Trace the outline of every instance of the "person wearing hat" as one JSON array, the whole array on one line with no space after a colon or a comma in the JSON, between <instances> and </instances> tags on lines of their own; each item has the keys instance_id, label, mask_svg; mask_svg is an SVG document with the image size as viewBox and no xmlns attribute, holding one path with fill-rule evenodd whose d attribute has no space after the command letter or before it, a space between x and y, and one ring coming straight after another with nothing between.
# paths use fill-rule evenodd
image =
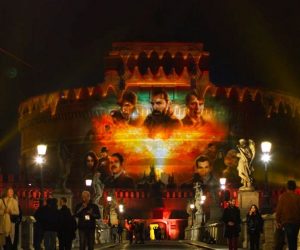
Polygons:
<instances>
[{"instance_id":1,"label":"person wearing hat","mask_svg":"<svg viewBox=\"0 0 300 250\"><path fill-rule=\"evenodd\" d=\"M103 181L110 175L109 164L109 160L108 151L107 147L101 147L100 153L100 157L98 161L97 170L101 175L101 180Z\"/></svg>"},{"instance_id":2,"label":"person wearing hat","mask_svg":"<svg viewBox=\"0 0 300 250\"><path fill-rule=\"evenodd\" d=\"M125 91L122 96L118 104L120 107L120 109L111 111L110 114L113 119L114 123L118 125L129 125L136 126L140 124L141 123L139 117L138 113L136 109L137 98L136 94L132 91Z\"/></svg>"}]
</instances>

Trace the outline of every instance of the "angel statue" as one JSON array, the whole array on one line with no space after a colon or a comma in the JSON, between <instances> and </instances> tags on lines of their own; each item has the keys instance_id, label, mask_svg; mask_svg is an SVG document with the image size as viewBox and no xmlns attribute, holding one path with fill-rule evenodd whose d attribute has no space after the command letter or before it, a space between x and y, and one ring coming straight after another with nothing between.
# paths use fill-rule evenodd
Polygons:
<instances>
[{"instance_id":1,"label":"angel statue","mask_svg":"<svg viewBox=\"0 0 300 250\"><path fill-rule=\"evenodd\" d=\"M239 189L252 189L253 179L252 175L254 171L252 164L255 154L255 143L250 138L248 141L244 139L239 139L239 143L237 146L238 151L237 156L239 159L237 168L240 179L241 177L241 182L243 186Z\"/></svg>"},{"instance_id":2,"label":"angel statue","mask_svg":"<svg viewBox=\"0 0 300 250\"><path fill-rule=\"evenodd\" d=\"M73 155L70 150L66 143L63 141L59 141L57 147L57 154L59 163L58 168L58 180L57 180L55 192L60 193L69 193L72 191L66 187L66 184L71 170L71 166L73 159Z\"/></svg>"},{"instance_id":3,"label":"angel statue","mask_svg":"<svg viewBox=\"0 0 300 250\"><path fill-rule=\"evenodd\" d=\"M104 188L104 184L101 180L101 173L98 171L96 171L93 176L93 182L92 180L94 192L94 203L99 206L99 203L101 198L103 194Z\"/></svg>"},{"instance_id":4,"label":"angel statue","mask_svg":"<svg viewBox=\"0 0 300 250\"><path fill-rule=\"evenodd\" d=\"M201 200L202 195L203 197L203 191L199 182L196 182L194 187L195 191L195 202L196 214L198 214L202 213Z\"/></svg>"}]
</instances>

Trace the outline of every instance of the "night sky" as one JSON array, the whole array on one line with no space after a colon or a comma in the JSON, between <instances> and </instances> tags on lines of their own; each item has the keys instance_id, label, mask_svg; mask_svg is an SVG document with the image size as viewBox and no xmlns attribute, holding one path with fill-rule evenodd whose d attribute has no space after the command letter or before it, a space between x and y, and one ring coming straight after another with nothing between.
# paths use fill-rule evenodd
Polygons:
<instances>
[{"instance_id":1,"label":"night sky","mask_svg":"<svg viewBox=\"0 0 300 250\"><path fill-rule=\"evenodd\" d=\"M1 87L0 104L0 165L3 172L16 172L19 149L19 136L17 130L18 104L29 97L51 91L82 86L90 86L103 82L103 59L111 47L112 42L125 41L154 41L203 42L205 50L211 53L210 68L211 81L218 85L231 85L254 86L287 92L300 97L300 28L299 1L263 1L259 0L245 1L239 0L235 1L225 0L212 1L186 0L182 1L156 0L103 1L99 0L10 0L0 2L0 81Z\"/></svg>"}]
</instances>

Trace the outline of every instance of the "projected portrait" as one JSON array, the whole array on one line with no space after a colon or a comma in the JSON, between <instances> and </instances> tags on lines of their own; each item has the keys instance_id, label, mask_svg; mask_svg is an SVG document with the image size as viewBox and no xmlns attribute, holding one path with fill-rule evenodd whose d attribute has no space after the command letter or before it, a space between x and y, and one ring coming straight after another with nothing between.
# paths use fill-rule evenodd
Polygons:
<instances>
[{"instance_id":1,"label":"projected portrait","mask_svg":"<svg viewBox=\"0 0 300 250\"><path fill-rule=\"evenodd\" d=\"M167 89L157 88L149 88L141 90L125 90L118 101L111 96L106 104L103 100L102 108L108 110L96 119L93 122L99 143L99 147L104 145L111 152L119 152L115 155L108 155L110 160L106 171L100 176L106 176L106 185L113 187L133 186L133 179L136 184L145 176L150 175L150 170L152 166L156 174L156 179L162 181L166 186L169 182L169 176L172 176L174 185L180 185L192 179L194 174L194 162L197 156L206 153L212 163L216 157L214 147L207 147L213 142L219 143L225 138L227 131L222 122L217 120L216 117L204 115L204 100L198 97L196 92L184 92ZM98 170L101 169L102 156L99 158ZM107 162L107 152L102 152L106 155L103 162ZM115 108L115 103L118 103L119 107ZM123 163L126 158L126 164Z\"/></svg>"},{"instance_id":2,"label":"projected portrait","mask_svg":"<svg viewBox=\"0 0 300 250\"><path fill-rule=\"evenodd\" d=\"M125 91L118 102L118 104L120 107L119 109L110 111L110 114L113 120L114 124L119 125L128 125L137 126L141 124L141 119L138 112L136 108L137 100L137 95L132 91Z\"/></svg>"},{"instance_id":3,"label":"projected portrait","mask_svg":"<svg viewBox=\"0 0 300 250\"><path fill-rule=\"evenodd\" d=\"M152 109L151 113L147 116L144 122L144 126L148 129L151 136L158 132L180 128L182 125L181 121L175 116L172 110L171 106L171 102L168 94L165 90L158 88L159 89L154 89L151 94L151 105Z\"/></svg>"},{"instance_id":4,"label":"projected portrait","mask_svg":"<svg viewBox=\"0 0 300 250\"><path fill-rule=\"evenodd\" d=\"M204 125L205 122L202 116L202 115L204 108L204 100L202 99L197 96L196 92L192 92L187 94L185 99L186 109L186 113L185 117L181 120L183 125L185 126L192 127L198 127Z\"/></svg>"},{"instance_id":5,"label":"projected portrait","mask_svg":"<svg viewBox=\"0 0 300 250\"><path fill-rule=\"evenodd\" d=\"M126 174L124 164L124 160L123 156L119 153L113 153L109 158L110 176L106 179L105 183L108 187L113 188L134 188L134 184L133 179Z\"/></svg>"}]
</instances>

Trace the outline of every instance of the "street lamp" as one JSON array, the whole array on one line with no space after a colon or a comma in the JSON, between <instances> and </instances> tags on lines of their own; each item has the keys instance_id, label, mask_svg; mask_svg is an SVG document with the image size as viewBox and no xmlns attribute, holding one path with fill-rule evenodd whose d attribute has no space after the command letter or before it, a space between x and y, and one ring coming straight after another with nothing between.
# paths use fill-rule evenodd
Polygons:
<instances>
[{"instance_id":1,"label":"street lamp","mask_svg":"<svg viewBox=\"0 0 300 250\"><path fill-rule=\"evenodd\" d=\"M194 220L194 213L195 205L196 204L192 203L190 205L191 213L192 211L191 216L191 220L192 218L191 224L191 228L193 226Z\"/></svg>"},{"instance_id":2,"label":"street lamp","mask_svg":"<svg viewBox=\"0 0 300 250\"><path fill-rule=\"evenodd\" d=\"M92 183L92 179L88 178L86 179L85 180L85 184L87 187L91 187Z\"/></svg>"},{"instance_id":3,"label":"street lamp","mask_svg":"<svg viewBox=\"0 0 300 250\"><path fill-rule=\"evenodd\" d=\"M124 205L123 204L119 204L119 212L122 213L124 212Z\"/></svg>"},{"instance_id":4,"label":"street lamp","mask_svg":"<svg viewBox=\"0 0 300 250\"><path fill-rule=\"evenodd\" d=\"M123 220L124 206L121 202L118 206L119 214L119 223L123 225Z\"/></svg>"},{"instance_id":5,"label":"street lamp","mask_svg":"<svg viewBox=\"0 0 300 250\"><path fill-rule=\"evenodd\" d=\"M206 198L206 196L205 195L201 195L200 201L202 213L202 225L206 224L205 223L205 216L204 209L204 205Z\"/></svg>"},{"instance_id":6,"label":"street lamp","mask_svg":"<svg viewBox=\"0 0 300 250\"><path fill-rule=\"evenodd\" d=\"M269 185L268 180L268 163L269 163L271 159L271 155L270 155L272 144L270 143L271 142L265 141L261 143L261 148L263 155L262 153L261 159L264 163L265 176L264 181L264 192L263 197L262 208L261 210L263 214L268 214L272 212L272 210L270 202Z\"/></svg>"},{"instance_id":7,"label":"street lamp","mask_svg":"<svg viewBox=\"0 0 300 250\"><path fill-rule=\"evenodd\" d=\"M225 191L226 187L226 178L220 178L219 180L220 186L220 190L221 188L220 195L221 205L222 209L224 207L225 195L226 189Z\"/></svg>"},{"instance_id":8,"label":"street lamp","mask_svg":"<svg viewBox=\"0 0 300 250\"><path fill-rule=\"evenodd\" d=\"M219 180L220 184L220 188L223 190L225 190L226 186L226 178L220 178Z\"/></svg>"},{"instance_id":9,"label":"street lamp","mask_svg":"<svg viewBox=\"0 0 300 250\"><path fill-rule=\"evenodd\" d=\"M111 206L112 196L108 195L110 196L107 196L108 208L109 212L108 210L108 224L110 227L111 223L111 215L110 217L111 210Z\"/></svg>"},{"instance_id":10,"label":"street lamp","mask_svg":"<svg viewBox=\"0 0 300 250\"><path fill-rule=\"evenodd\" d=\"M38 145L37 146L37 155L35 159L36 165L37 163L40 167L40 173L41 185L40 190L41 194L40 201L40 205L43 205L44 201L44 191L43 174L43 165L45 162L45 157L47 149L47 145L45 144L40 144Z\"/></svg>"}]
</instances>

